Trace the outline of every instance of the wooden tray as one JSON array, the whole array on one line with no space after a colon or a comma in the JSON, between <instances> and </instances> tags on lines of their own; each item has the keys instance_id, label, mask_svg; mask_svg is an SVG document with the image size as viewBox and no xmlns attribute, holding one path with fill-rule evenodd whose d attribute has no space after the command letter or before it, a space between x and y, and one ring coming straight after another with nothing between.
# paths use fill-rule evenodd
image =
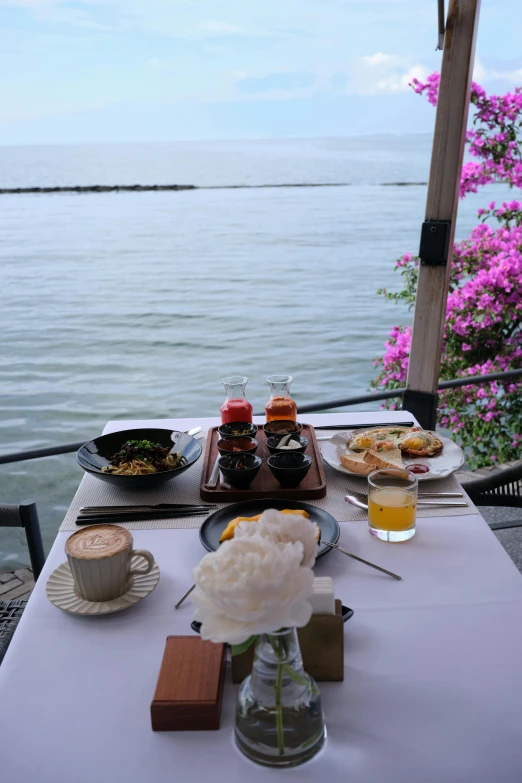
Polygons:
<instances>
[{"instance_id":1,"label":"wooden tray","mask_svg":"<svg viewBox=\"0 0 522 783\"><path fill-rule=\"evenodd\" d=\"M208 433L201 478L200 493L201 498L208 501L225 502L233 502L251 499L267 498L310 499L319 499L326 496L326 481L322 464L322 460L314 429L311 425L303 424L303 429L300 435L308 439L308 444L305 453L312 458L312 464L308 473L302 482L296 488L283 488L275 478L268 467L267 460L270 454L266 444L266 437L261 426L255 437L259 444L255 454L263 459L263 463L257 475L247 489L226 488L222 486L219 478L216 488L206 488L205 483L209 480L212 469L219 454L217 447L217 442L219 438L218 427L211 428Z\"/></svg>"}]
</instances>

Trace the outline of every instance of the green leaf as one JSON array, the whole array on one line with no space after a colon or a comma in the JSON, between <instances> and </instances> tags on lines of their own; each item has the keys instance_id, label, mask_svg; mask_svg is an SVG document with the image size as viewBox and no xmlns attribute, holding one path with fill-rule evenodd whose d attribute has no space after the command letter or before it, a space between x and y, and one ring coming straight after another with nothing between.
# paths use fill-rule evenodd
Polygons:
<instances>
[{"instance_id":1,"label":"green leaf","mask_svg":"<svg viewBox=\"0 0 522 783\"><path fill-rule=\"evenodd\" d=\"M231 645L231 652L232 656L242 654L252 646L256 641L258 637L257 635L253 635L240 644L235 645Z\"/></svg>"},{"instance_id":2,"label":"green leaf","mask_svg":"<svg viewBox=\"0 0 522 783\"><path fill-rule=\"evenodd\" d=\"M294 671L292 667L288 664L284 664L283 669L284 673L288 675L292 680L298 684L303 685L308 685L308 679L305 675L301 675Z\"/></svg>"}]
</instances>

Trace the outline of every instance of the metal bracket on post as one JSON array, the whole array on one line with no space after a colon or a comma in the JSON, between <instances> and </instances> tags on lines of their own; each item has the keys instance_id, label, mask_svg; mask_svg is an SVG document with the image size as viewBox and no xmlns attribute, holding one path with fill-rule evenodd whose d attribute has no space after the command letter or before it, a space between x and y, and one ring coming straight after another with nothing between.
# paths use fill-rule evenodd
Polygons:
<instances>
[{"instance_id":1,"label":"metal bracket on post","mask_svg":"<svg viewBox=\"0 0 522 783\"><path fill-rule=\"evenodd\" d=\"M402 408L412 414L417 420L423 429L432 430L436 428L437 419L438 397L437 393L433 394L407 389L406 390L403 397Z\"/></svg>"},{"instance_id":2,"label":"metal bracket on post","mask_svg":"<svg viewBox=\"0 0 522 783\"><path fill-rule=\"evenodd\" d=\"M422 266L447 266L448 260L449 243L451 231L451 221L447 220L427 220L422 224L419 254Z\"/></svg>"},{"instance_id":3,"label":"metal bracket on post","mask_svg":"<svg viewBox=\"0 0 522 783\"><path fill-rule=\"evenodd\" d=\"M443 50L444 45L445 25L445 17L444 0L438 0L438 40L436 50Z\"/></svg>"}]
</instances>

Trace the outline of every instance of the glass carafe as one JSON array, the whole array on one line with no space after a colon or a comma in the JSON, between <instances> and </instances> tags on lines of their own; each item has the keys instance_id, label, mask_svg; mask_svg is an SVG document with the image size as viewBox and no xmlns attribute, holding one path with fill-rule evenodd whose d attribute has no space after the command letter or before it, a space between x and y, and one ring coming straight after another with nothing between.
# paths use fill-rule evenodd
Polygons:
<instances>
[{"instance_id":1,"label":"glass carafe","mask_svg":"<svg viewBox=\"0 0 522 783\"><path fill-rule=\"evenodd\" d=\"M304 671L296 628L292 628L258 636L252 673L245 679L237 693L235 739L240 750L250 759L265 766L282 767L296 766L313 757L323 746L326 733L319 689L313 679Z\"/></svg>"},{"instance_id":2,"label":"glass carafe","mask_svg":"<svg viewBox=\"0 0 522 783\"><path fill-rule=\"evenodd\" d=\"M226 393L226 398L220 408L222 425L234 422L252 422L252 416L253 410L252 406L245 396L245 389L248 379L243 376L232 376L223 379L223 383Z\"/></svg>"},{"instance_id":3,"label":"glass carafe","mask_svg":"<svg viewBox=\"0 0 522 783\"><path fill-rule=\"evenodd\" d=\"M271 396L265 406L266 417L268 422L275 420L289 420L296 421L297 417L297 406L290 394L290 388L293 378L289 375L273 375L266 379L270 387Z\"/></svg>"}]
</instances>

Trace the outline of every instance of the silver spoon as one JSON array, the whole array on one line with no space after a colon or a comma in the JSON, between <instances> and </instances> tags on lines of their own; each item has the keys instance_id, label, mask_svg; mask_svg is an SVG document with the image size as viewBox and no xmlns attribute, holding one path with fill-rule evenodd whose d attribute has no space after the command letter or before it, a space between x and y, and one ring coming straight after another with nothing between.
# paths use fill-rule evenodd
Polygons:
<instances>
[{"instance_id":1,"label":"silver spoon","mask_svg":"<svg viewBox=\"0 0 522 783\"><path fill-rule=\"evenodd\" d=\"M197 584L193 584L190 588L182 597L177 603L175 606L175 609L178 609L195 588Z\"/></svg>"},{"instance_id":2,"label":"silver spoon","mask_svg":"<svg viewBox=\"0 0 522 783\"><path fill-rule=\"evenodd\" d=\"M201 432L201 426L198 426L185 431L177 431L171 433L171 439L174 445L171 449L171 454L177 446L177 442L179 438L180 434L184 433L189 435L194 436L200 432Z\"/></svg>"}]
</instances>

